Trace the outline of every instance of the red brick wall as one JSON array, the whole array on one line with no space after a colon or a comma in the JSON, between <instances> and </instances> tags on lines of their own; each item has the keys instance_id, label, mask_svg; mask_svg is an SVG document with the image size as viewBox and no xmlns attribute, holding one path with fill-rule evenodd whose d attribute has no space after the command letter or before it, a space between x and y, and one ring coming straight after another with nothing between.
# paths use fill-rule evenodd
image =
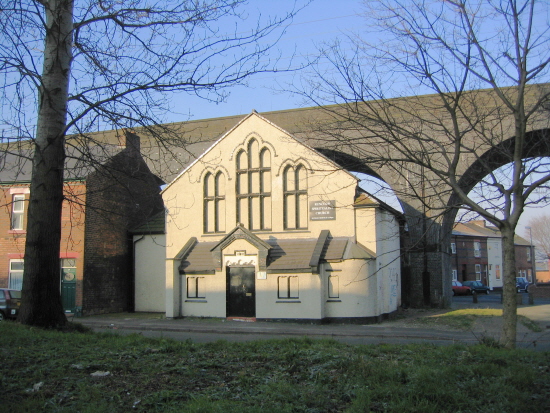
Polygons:
<instances>
[{"instance_id":1,"label":"red brick wall","mask_svg":"<svg viewBox=\"0 0 550 413\"><path fill-rule=\"evenodd\" d=\"M453 236L450 241L456 243L456 254L452 254L451 259L451 264L452 268L457 270L458 281L471 281L476 280L475 264L479 264L481 267L481 281L487 286L487 277L486 268L488 263L487 252L487 242L486 238ZM474 254L474 241L480 241L480 256L475 258ZM463 270L465 267L465 274L463 274Z\"/></svg>"},{"instance_id":2,"label":"red brick wall","mask_svg":"<svg viewBox=\"0 0 550 413\"><path fill-rule=\"evenodd\" d=\"M65 185L65 196L68 200L63 203L62 220L61 258L69 257L76 258L77 274L76 305L82 306L82 286L84 262L84 223L85 185L80 182L70 182ZM26 231L10 231L12 194L10 194L10 189L15 188L28 189L28 184L15 184L13 185L4 185L0 187L0 228L0 287L7 287L9 279L9 263L12 258L23 258ZM28 200L30 194L25 194L25 199ZM23 225L26 229L26 216Z\"/></svg>"},{"instance_id":3,"label":"red brick wall","mask_svg":"<svg viewBox=\"0 0 550 413\"><path fill-rule=\"evenodd\" d=\"M85 314L107 313L133 310L133 299L134 295L132 257L132 240L128 233L129 229L140 224L163 208L158 179L151 173L138 153L129 148L114 157L100 169L88 176L87 183L87 194L85 252L86 257L83 310Z\"/></svg>"},{"instance_id":4,"label":"red brick wall","mask_svg":"<svg viewBox=\"0 0 550 413\"><path fill-rule=\"evenodd\" d=\"M18 185L2 185L0 191L0 255L0 287L7 289L9 280L9 263L11 258L23 258L25 243L25 231L11 231L11 224L12 196L9 189L13 188L27 189L28 185L24 184ZM25 199L28 200L29 194L25 194ZM26 228L26 219L24 219L24 228Z\"/></svg>"}]
</instances>

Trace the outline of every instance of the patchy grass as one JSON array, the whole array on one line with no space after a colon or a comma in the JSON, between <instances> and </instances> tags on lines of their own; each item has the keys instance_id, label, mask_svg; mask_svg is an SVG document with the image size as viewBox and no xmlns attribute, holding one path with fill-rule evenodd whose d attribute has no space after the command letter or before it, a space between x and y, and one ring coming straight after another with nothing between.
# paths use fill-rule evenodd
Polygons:
<instances>
[{"instance_id":1,"label":"patchy grass","mask_svg":"<svg viewBox=\"0 0 550 413\"><path fill-rule=\"evenodd\" d=\"M530 319L524 316L518 315L518 321L523 325L529 329L534 332L540 332L544 331L542 327Z\"/></svg>"},{"instance_id":2,"label":"patchy grass","mask_svg":"<svg viewBox=\"0 0 550 413\"><path fill-rule=\"evenodd\" d=\"M222 341L206 344L147 338L138 335L122 336L107 334L46 331L3 321L0 325L0 396L3 411L10 412L198 412L278 412L489 412L550 411L550 353L503 349L484 346L381 345L375 346L352 346L328 340L294 339L232 343Z\"/></svg>"},{"instance_id":3,"label":"patchy grass","mask_svg":"<svg viewBox=\"0 0 550 413\"><path fill-rule=\"evenodd\" d=\"M123 319L136 319L134 318L141 319L165 319L165 313L140 312L136 312L132 313L128 312L122 312L120 313L114 313L102 314L94 315L94 318ZM78 322L78 318L75 318L74 321Z\"/></svg>"},{"instance_id":4,"label":"patchy grass","mask_svg":"<svg viewBox=\"0 0 550 413\"><path fill-rule=\"evenodd\" d=\"M461 310L450 311L445 313L416 318L412 323L428 326L443 326L466 331L472 329L476 321L483 318L502 317L502 309L459 309ZM518 315L518 321L523 325L532 331L537 332L543 331L540 326L525 316Z\"/></svg>"}]
</instances>

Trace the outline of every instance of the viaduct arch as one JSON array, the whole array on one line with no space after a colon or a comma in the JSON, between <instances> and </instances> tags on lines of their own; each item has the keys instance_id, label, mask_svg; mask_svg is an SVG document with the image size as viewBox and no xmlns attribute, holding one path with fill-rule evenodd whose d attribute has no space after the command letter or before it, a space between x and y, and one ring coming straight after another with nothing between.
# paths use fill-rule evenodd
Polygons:
<instances>
[{"instance_id":1,"label":"viaduct arch","mask_svg":"<svg viewBox=\"0 0 550 413\"><path fill-rule=\"evenodd\" d=\"M451 232L460 202L450 186L439 176L409 160L404 160L399 151L409 151L421 161L445 165L446 157L452 157L457 151L451 135L454 120L464 133L460 142L466 153L456 165L456 178L464 191L468 192L488 173L510 162L516 134L512 112L502 101L501 96L506 94L512 101L517 88L501 88L500 97L492 90L478 90L461 93L461 105L454 118L444 106L439 95L412 96L381 101L355 103L269 112L260 115L349 170L364 173L382 179L393 189L401 204L408 224L408 240L403 284L404 298L413 306L447 306L451 298L450 256L449 251ZM172 146L167 154L149 139L147 131L138 132L142 138L142 149L150 163L152 170L167 182L218 139L242 120L242 115L164 125L175 135L189 137L184 148ZM549 126L550 122L550 84L528 85L524 93L526 108L538 107L526 128L528 132L523 158L550 156ZM171 171L156 168L166 158L178 160ZM111 132L105 132L105 139L110 139Z\"/></svg>"},{"instance_id":2,"label":"viaduct arch","mask_svg":"<svg viewBox=\"0 0 550 413\"><path fill-rule=\"evenodd\" d=\"M450 246L452 230L461 201L455 192L442 190L442 197L437 205L411 200L410 195L394 191L403 209L408 228L409 236L403 252L404 269L403 274L403 290L404 300L414 306L430 305L435 306L447 306L451 299L451 277ZM515 139L510 138L490 148L465 169L459 184L467 194L489 173L509 163L510 153L514 149ZM392 188L402 186L396 174L386 174L382 171L377 172L360 159L347 153L321 147L314 148L349 171L366 174L382 180ZM550 129L539 129L528 132L523 158L550 157ZM436 217L430 216L428 210L434 209L439 210L443 204L445 208Z\"/></svg>"}]
</instances>

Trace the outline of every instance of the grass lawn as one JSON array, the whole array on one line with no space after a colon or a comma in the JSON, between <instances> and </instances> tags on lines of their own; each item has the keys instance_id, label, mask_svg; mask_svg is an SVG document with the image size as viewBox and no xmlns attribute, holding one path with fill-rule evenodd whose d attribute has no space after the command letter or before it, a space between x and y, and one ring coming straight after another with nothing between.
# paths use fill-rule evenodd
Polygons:
<instances>
[{"instance_id":1,"label":"grass lawn","mask_svg":"<svg viewBox=\"0 0 550 413\"><path fill-rule=\"evenodd\" d=\"M352 346L328 340L294 339L233 343L222 341L208 344L144 338L138 335L120 336L109 334L46 331L3 321L0 326L0 404L2 412L209 412L278 412L497 412L550 412L550 353L525 350L507 350L480 345L474 346L388 345Z\"/></svg>"},{"instance_id":2,"label":"grass lawn","mask_svg":"<svg viewBox=\"0 0 550 413\"><path fill-rule=\"evenodd\" d=\"M501 319L503 313L502 309L458 309L460 310L449 311L442 314L438 314L424 317L419 317L410 322L414 324L421 324L427 326L435 326L439 325L467 331L471 329L476 321L481 320L490 323ZM533 321L526 317L518 315L518 322L526 327L530 330L536 332L541 332L544 330Z\"/></svg>"}]
</instances>

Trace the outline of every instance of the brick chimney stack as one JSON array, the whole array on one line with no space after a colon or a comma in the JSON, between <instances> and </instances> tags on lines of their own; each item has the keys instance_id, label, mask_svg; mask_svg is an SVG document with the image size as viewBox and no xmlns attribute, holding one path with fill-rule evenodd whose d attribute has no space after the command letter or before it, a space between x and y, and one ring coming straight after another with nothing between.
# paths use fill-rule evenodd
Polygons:
<instances>
[{"instance_id":1,"label":"brick chimney stack","mask_svg":"<svg viewBox=\"0 0 550 413\"><path fill-rule=\"evenodd\" d=\"M135 152L140 153L140 137L136 134L130 131L126 130L125 133L125 148Z\"/></svg>"}]
</instances>

